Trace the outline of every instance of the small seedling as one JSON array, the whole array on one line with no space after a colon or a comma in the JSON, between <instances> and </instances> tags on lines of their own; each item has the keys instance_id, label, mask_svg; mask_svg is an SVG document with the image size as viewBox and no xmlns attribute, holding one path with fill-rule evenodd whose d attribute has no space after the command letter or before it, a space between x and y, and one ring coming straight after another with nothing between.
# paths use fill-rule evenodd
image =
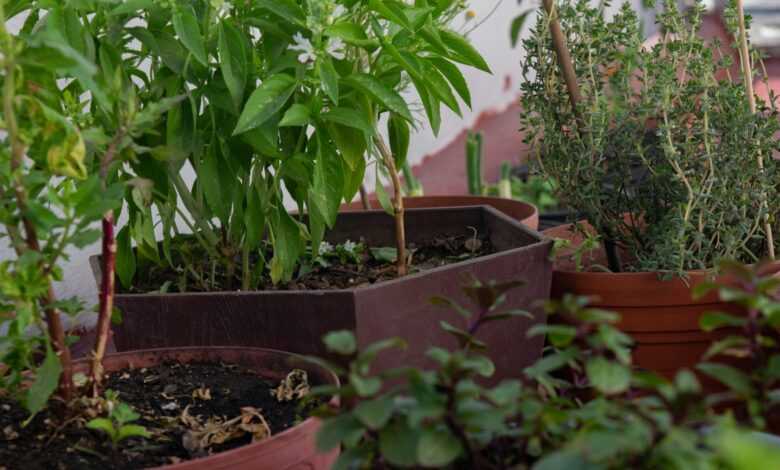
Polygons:
<instances>
[{"instance_id":1,"label":"small seedling","mask_svg":"<svg viewBox=\"0 0 780 470\"><path fill-rule=\"evenodd\" d=\"M149 433L144 426L131 423L139 419L140 415L133 410L128 404L119 401L117 392L110 390L106 390L105 395L105 403L108 413L108 417L104 418L97 418L93 419L86 424L88 428L104 432L110 440L113 448L115 448L123 441L131 437L150 437Z\"/></svg>"}]
</instances>

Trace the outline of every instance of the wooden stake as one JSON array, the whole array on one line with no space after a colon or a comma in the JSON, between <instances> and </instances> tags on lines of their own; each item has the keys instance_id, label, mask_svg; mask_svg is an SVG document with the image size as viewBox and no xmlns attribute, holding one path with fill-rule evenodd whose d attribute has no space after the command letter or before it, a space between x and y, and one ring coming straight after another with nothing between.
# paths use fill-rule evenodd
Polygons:
<instances>
[{"instance_id":1,"label":"wooden stake","mask_svg":"<svg viewBox=\"0 0 780 470\"><path fill-rule=\"evenodd\" d=\"M752 67L748 42L743 0L736 0L736 4L739 23L739 38L740 56L741 64L745 86L751 112L754 115L757 111L757 107L753 84L753 78ZM767 213L764 226L766 234L768 249L768 253L771 260L775 260L776 256L774 242L773 229ZM764 159L760 150L757 155L757 164L762 174L764 170ZM768 202L764 194L763 201L763 206L767 209Z\"/></svg>"}]
</instances>

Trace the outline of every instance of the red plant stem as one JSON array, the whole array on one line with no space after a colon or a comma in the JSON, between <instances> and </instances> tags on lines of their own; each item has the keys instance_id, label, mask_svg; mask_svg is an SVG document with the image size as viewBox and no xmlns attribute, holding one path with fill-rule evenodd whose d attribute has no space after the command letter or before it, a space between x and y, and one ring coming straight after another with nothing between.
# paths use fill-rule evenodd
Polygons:
<instances>
[{"instance_id":1,"label":"red plant stem","mask_svg":"<svg viewBox=\"0 0 780 470\"><path fill-rule=\"evenodd\" d=\"M103 375L103 367L102 363L106 352L114 303L116 254L117 248L115 233L113 211L108 210L104 215L102 221L102 249L101 264L102 276L100 290L99 310L95 344L90 369L90 377L94 396L99 396ZM116 154L118 145L124 137L124 132L121 128L111 142L101 162L100 172L103 188L106 189L109 168Z\"/></svg>"},{"instance_id":2,"label":"red plant stem","mask_svg":"<svg viewBox=\"0 0 780 470\"><path fill-rule=\"evenodd\" d=\"M97 396L102 382L103 372L102 362L106 351L114 302L115 282L115 268L117 247L115 237L113 212L107 212L104 216L102 222L103 235L102 242L102 275L98 321L96 331L96 341L93 354L90 373L93 387L93 394Z\"/></svg>"}]
</instances>

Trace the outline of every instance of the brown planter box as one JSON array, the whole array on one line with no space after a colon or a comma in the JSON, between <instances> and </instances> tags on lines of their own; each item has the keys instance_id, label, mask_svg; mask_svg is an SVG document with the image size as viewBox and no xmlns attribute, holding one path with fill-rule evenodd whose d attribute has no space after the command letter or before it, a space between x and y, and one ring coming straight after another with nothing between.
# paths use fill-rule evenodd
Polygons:
<instances>
[{"instance_id":1,"label":"brown planter box","mask_svg":"<svg viewBox=\"0 0 780 470\"><path fill-rule=\"evenodd\" d=\"M404 278L352 289L321 291L276 291L117 295L115 304L123 313L123 323L115 327L115 343L119 351L165 347L200 346L246 346L278 349L300 354L324 355L325 351L321 338L329 331L347 329L355 331L361 348L383 338L399 336L409 343L407 350L380 355L376 366L383 368L398 366L430 366L424 353L432 346L455 347L457 343L438 327L441 319L458 326L465 326L465 320L458 315L430 304L429 299L436 295L449 297L468 305L460 289L468 273L484 281L524 280L525 286L508 293L503 308L521 308L532 312L534 319L520 317L487 325L479 337L489 345L488 353L497 365L496 380L519 375L522 369L540 357L544 338L526 338L526 332L532 325L547 321L538 301L549 297L552 265L548 258L552 243L504 214L485 206L463 208L435 209L412 209L405 214L409 241L418 242L443 234L472 233L470 226L489 234L491 241L501 251L495 254L410 275ZM342 213L328 238L333 244L363 238L376 245L393 246L393 218L380 211ZM94 268L98 257L92 257Z\"/></svg>"}]
</instances>

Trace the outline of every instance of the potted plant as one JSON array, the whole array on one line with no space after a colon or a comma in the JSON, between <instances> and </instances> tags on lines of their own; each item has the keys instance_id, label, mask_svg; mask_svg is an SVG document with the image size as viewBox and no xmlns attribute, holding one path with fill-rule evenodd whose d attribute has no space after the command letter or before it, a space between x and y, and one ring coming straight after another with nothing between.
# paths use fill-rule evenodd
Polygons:
<instances>
[{"instance_id":1,"label":"potted plant","mask_svg":"<svg viewBox=\"0 0 780 470\"><path fill-rule=\"evenodd\" d=\"M426 370L410 367L400 370L375 372L369 367L377 351L404 345L401 338L388 339L361 350L350 331L332 332L324 340L337 355L329 366L345 379L339 391L343 407L319 411L327 419L317 439L322 449L344 448L336 465L340 468L391 468L494 469L517 468L550 469L593 468L608 469L641 468L756 468L778 459L778 437L763 433L767 428L766 420L779 405L765 395L778 387L778 376L767 366L772 347L759 346L778 318L770 291L780 283L739 266L741 288L722 293L764 307L754 311L750 321L713 313L707 316L707 327L744 322L745 329L729 341L751 344L756 362L741 370L719 363L703 363L698 366L710 375L733 385L735 394L751 413L720 417L713 405L723 400L723 394L705 394L696 376L689 370L680 371L671 381L651 373L632 370L632 339L615 328L620 315L588 306L588 299L569 296L549 303L547 311L567 325L537 325L529 334L549 336L551 345L547 354L518 377L491 387L481 383L494 372L492 362L480 352L479 342L469 335L457 335L458 348L431 348L429 354L437 364ZM512 284L497 285L484 282L466 285L474 309L470 317L471 333L500 319L501 308L493 304ZM473 310L459 307L453 318ZM393 387L380 387L388 381Z\"/></svg>"},{"instance_id":2,"label":"potted plant","mask_svg":"<svg viewBox=\"0 0 780 470\"><path fill-rule=\"evenodd\" d=\"M113 4L60 6L47 2L1 2L0 7L0 49L2 53L2 109L3 151L0 160L0 236L9 242L11 253L0 262L0 456L1 468L134 468L151 466L169 468L290 468L302 465L320 469L328 468L338 453L317 453L313 437L321 423L300 406L311 384L338 384L336 378L324 369L302 362L289 353L251 348L210 348L166 349L105 356L112 315L114 260L113 218L127 187L117 176L117 170L137 147L135 139L151 131L179 99L151 103L139 101L135 82L121 69L122 56L113 45L124 39L112 21ZM103 248L97 338L88 359L72 361L61 315L81 312L85 308L78 299L58 299L53 284L67 276L60 264L68 253L102 238ZM18 34L8 31L11 18L23 19ZM102 219L102 230L92 228Z\"/></svg>"},{"instance_id":3,"label":"potted plant","mask_svg":"<svg viewBox=\"0 0 780 470\"><path fill-rule=\"evenodd\" d=\"M693 365L709 346L713 337L698 331L698 318L708 309L736 309L722 304L714 294L694 301L690 289L709 277L720 258L734 258L749 264L774 255L772 227L776 220L776 161L769 157L777 148L778 117L774 102L759 102L752 90L753 74L741 9L729 9L730 25L742 56L744 83L716 77L718 71L730 68L730 59L698 36L702 10L700 2L684 15L674 2L664 2L658 21L662 31L659 43L645 47L636 14L626 5L609 21L583 1L545 2L545 12L524 47L528 53L522 97L524 126L543 158L539 162L544 171L558 182L561 201L583 214L588 223L547 232L551 236L570 240L570 251L557 260L558 268L554 275L553 296L568 292L600 298L598 305L623 313L622 327L637 339L636 361L639 366L672 375L679 367ZM574 264L587 269L583 272L574 269Z\"/></svg>"},{"instance_id":4,"label":"potted plant","mask_svg":"<svg viewBox=\"0 0 780 470\"><path fill-rule=\"evenodd\" d=\"M132 3L120 9L115 17L140 44L136 57L126 65L144 82L143 99L152 102L184 95L157 130L137 141L144 153L128 165L126 179L143 182L125 203L129 218L118 234L117 270L121 288L116 300L124 318L115 335L118 350L163 346L242 344L270 347L301 353L324 353L319 338L332 329L353 328L364 345L389 328L417 332L421 341L393 361L423 361L424 344L434 339L430 325L438 321L425 302L432 292L456 295L454 280L466 273L489 273L496 278L525 276L534 281L506 300L517 308L548 294L550 269L545 255L551 245L514 221L485 207L405 211L398 170L404 163L414 118L401 92L413 86L434 132L439 128L441 103L459 112L459 99L468 104L471 96L456 62L487 71L486 63L465 38L447 26L463 9L461 2L339 1L285 1L240 3L196 1L192 5ZM484 333L492 349L519 353L501 354L501 371L508 373L540 353L541 342L514 345L531 323L520 317L509 329ZM386 212L338 213L340 204L355 197L368 166L374 166L380 182L385 174L392 183L393 193L378 192ZM285 202L296 205L298 214L288 212ZM140 21L146 28L130 27Z\"/></svg>"}]
</instances>

